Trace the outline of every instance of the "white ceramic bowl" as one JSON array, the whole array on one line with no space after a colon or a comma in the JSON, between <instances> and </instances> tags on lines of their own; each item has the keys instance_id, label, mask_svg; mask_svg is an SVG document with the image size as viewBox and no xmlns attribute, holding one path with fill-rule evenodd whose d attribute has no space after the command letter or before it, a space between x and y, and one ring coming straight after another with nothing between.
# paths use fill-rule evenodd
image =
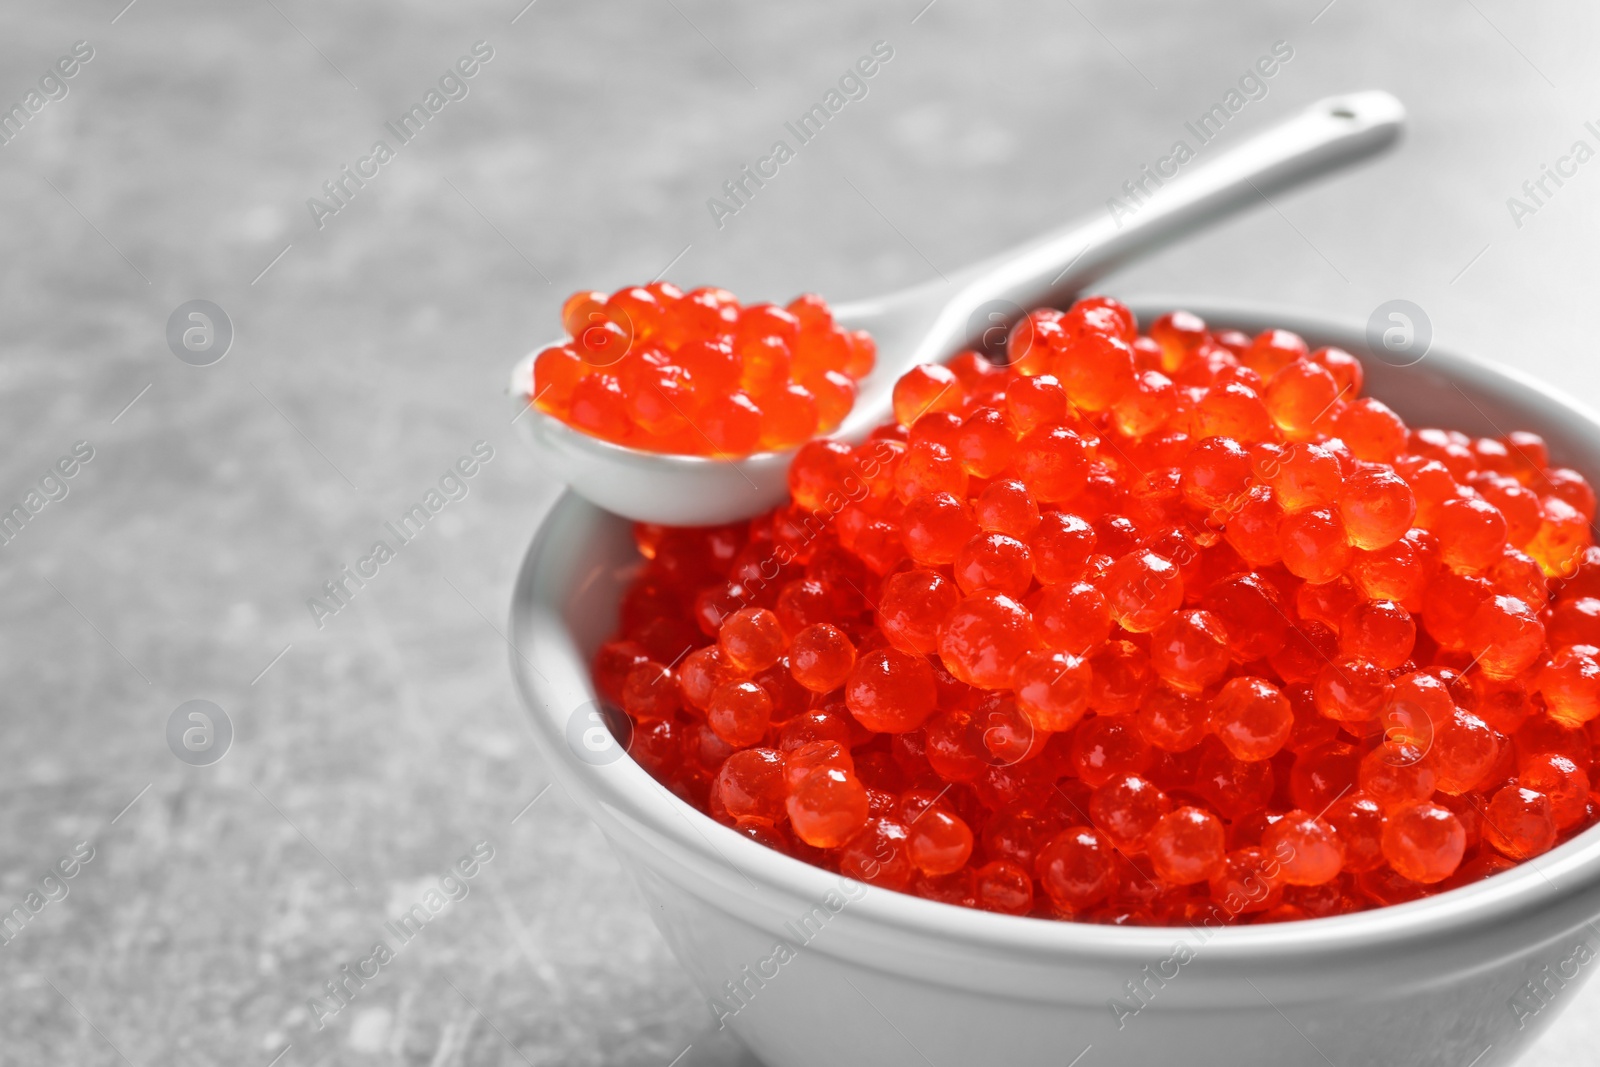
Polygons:
<instances>
[{"instance_id":1,"label":"white ceramic bowl","mask_svg":"<svg viewBox=\"0 0 1600 1067\"><path fill-rule=\"evenodd\" d=\"M551 510L528 552L513 595L512 666L541 750L565 788L588 809L643 892L655 922L717 1016L770 1067L870 1064L1143 1065L1425 1065L1483 1067L1511 1062L1573 997L1575 985L1600 965L1600 827L1535 860L1477 884L1412 903L1329 919L1215 930L1110 927L989 914L858 885L744 839L668 794L596 727L587 661L614 626L620 591L638 564L627 524L568 493ZM1154 299L1136 304L1142 319L1170 307L1189 307L1212 323L1254 331L1275 324L1364 356L1370 392L1412 421L1490 434L1522 428L1544 433L1555 459L1593 476L1600 471L1600 420L1551 388L1464 355L1435 350L1414 367L1391 367L1369 356L1361 331L1293 312Z\"/></svg>"}]
</instances>

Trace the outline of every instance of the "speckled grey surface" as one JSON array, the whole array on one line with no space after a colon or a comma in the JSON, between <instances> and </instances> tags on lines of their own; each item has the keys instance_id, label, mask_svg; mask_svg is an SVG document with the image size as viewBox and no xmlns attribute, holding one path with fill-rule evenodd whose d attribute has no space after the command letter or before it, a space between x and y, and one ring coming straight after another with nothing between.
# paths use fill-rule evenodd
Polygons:
<instances>
[{"instance_id":1,"label":"speckled grey surface","mask_svg":"<svg viewBox=\"0 0 1600 1067\"><path fill-rule=\"evenodd\" d=\"M0 151L0 501L9 509L79 440L94 456L0 553L3 766L0 776L0 911L13 907L82 841L94 856L0 952L0 1064L287 1064L736 1064L744 1061L685 981L597 834L532 755L506 673L502 618L519 553L557 488L509 428L504 368L550 329L563 294L657 275L778 299L812 287L839 299L925 279L1104 202L1280 39L1295 55L1222 134L1220 145L1321 94L1367 86L1394 90L1413 108L1413 133L1397 156L1293 197L1106 283L1117 293L1179 292L1291 302L1363 321L1384 300L1407 297L1424 307L1440 337L1520 366L1600 402L1592 343L1600 163L1589 162L1517 226L1505 202L1600 121L1596 9L1483 0L1249 2L772 4L669 0L597 4L253 1L219 7L187 0L10 0L0 12L0 105L21 99L79 39L95 52ZM717 228L704 202L880 39L894 59L746 208ZM478 841L494 851L452 902L320 1031L307 1004ZM494 452L450 504L320 628L306 605L481 440ZM318 228L307 205L480 40L494 52L452 100ZM236 329L227 357L205 368L179 362L165 342L168 314L192 297L216 301ZM166 746L168 715L196 697L221 705L236 729L232 749L214 766L186 767ZM1600 1041L1600 987L1590 987L1523 1062L1540 1067L1590 1062Z\"/></svg>"}]
</instances>

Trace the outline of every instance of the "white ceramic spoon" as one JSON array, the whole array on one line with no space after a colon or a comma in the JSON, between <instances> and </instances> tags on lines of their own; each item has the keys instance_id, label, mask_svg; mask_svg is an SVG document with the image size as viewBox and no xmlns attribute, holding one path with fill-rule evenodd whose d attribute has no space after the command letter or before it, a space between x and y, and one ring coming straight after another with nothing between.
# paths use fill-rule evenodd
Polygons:
<instances>
[{"instance_id":1,"label":"white ceramic spoon","mask_svg":"<svg viewBox=\"0 0 1600 1067\"><path fill-rule=\"evenodd\" d=\"M1132 215L1114 219L1108 210L936 282L834 309L842 326L870 331L879 353L874 371L859 381L856 404L832 436L857 443L890 417L892 385L912 365L942 361L1035 306L1066 302L1109 271L1271 196L1375 155L1396 142L1404 123L1404 106L1386 91L1368 91L1325 99L1214 158L1192 162L1137 206ZM794 451L758 453L735 461L647 452L595 439L534 408L518 419L548 468L595 505L632 520L677 525L708 525L749 517L778 504L787 493L787 470ZM512 395L531 400L534 350L516 365L512 377Z\"/></svg>"}]
</instances>

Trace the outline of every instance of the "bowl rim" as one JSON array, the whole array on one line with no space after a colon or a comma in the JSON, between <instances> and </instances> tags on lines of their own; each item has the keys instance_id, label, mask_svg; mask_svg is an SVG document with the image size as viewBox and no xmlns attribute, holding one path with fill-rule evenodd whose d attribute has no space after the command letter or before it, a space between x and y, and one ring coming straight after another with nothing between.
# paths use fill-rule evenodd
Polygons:
<instances>
[{"instance_id":1,"label":"bowl rim","mask_svg":"<svg viewBox=\"0 0 1600 1067\"><path fill-rule=\"evenodd\" d=\"M1518 918L1586 893L1597 897L1591 911L1600 912L1600 828L1598 824L1542 855L1482 881L1414 901L1338 916L1250 926L1114 926L1006 915L932 901L897 891L868 892L850 907L860 921L949 944L981 948L1043 961L1100 960L1139 966L1164 956L1189 934L1203 934L1206 956L1215 961L1253 965L1343 955L1366 949L1448 939L1468 929ZM587 807L597 805L648 831L656 846L674 849L689 868L735 867L752 885L783 899L815 901L839 885L841 876L761 845L710 818L666 790L630 757L597 766L573 758L564 740L569 696L532 672L529 656L558 654L576 659L585 686L589 664L572 643L552 650L550 633L568 633L559 604L536 598L542 558L561 527L600 510L567 488L541 520L520 567L510 608L511 668L540 747L556 775ZM1145 322L1152 312L1185 307L1215 325L1256 331L1269 325L1293 330L1312 341L1344 347L1371 360L1362 327L1310 310L1266 303L1157 295L1125 300ZM1434 345L1424 357L1447 378L1503 393L1518 402L1538 406L1600 436L1600 414L1525 373L1446 346Z\"/></svg>"}]
</instances>

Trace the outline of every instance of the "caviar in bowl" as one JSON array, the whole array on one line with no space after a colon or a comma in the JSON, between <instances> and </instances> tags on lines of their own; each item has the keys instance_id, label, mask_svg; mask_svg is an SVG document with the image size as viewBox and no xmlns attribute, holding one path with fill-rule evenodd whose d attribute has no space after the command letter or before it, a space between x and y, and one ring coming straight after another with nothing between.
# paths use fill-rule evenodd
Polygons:
<instances>
[{"instance_id":1,"label":"caviar in bowl","mask_svg":"<svg viewBox=\"0 0 1600 1067\"><path fill-rule=\"evenodd\" d=\"M1202 1063L1469 1063L1493 1045L1484 1062L1505 1062L1555 1011L1520 998L1523 984L1545 965L1566 976L1587 923L1600 911L1600 845L1592 831L1504 874L1423 900L1347 916L1241 928L1133 928L1050 922L970 911L856 884L743 839L670 796L596 729L588 656L613 629L616 603L636 558L628 524L567 497L551 513L523 568L514 606L515 669L533 715L540 745L571 792L589 807L653 903L658 923L721 1019L770 1064L822 1062L1069 1062L1092 1045L1084 1063L1147 1063L1167 1054ZM1591 473L1600 467L1600 431L1592 417L1547 390L1465 357L1436 351L1414 367L1393 367L1368 359L1369 389L1409 419L1493 435L1514 427L1538 430L1561 462ZM1254 331L1270 325L1292 329L1314 343L1365 352L1359 332L1293 314L1197 307L1208 321Z\"/></svg>"}]
</instances>

